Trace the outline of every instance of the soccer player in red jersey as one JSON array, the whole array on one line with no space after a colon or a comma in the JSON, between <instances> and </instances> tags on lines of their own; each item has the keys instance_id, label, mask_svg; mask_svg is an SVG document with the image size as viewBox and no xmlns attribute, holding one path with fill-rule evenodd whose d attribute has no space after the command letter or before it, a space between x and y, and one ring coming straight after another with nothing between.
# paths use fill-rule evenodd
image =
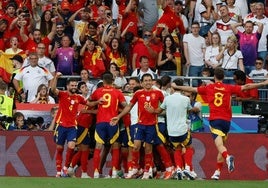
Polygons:
<instances>
[{"instance_id":1,"label":"soccer player in red jersey","mask_svg":"<svg viewBox=\"0 0 268 188\"><path fill-rule=\"evenodd\" d=\"M218 180L220 176L220 172L222 168L225 160L228 166L228 171L231 173L234 169L234 157L228 153L227 149L225 145L230 127L230 122L232 117L231 104L231 98L233 94L238 94L242 91L250 88L244 85L240 86L241 85L229 85L223 83L224 75L224 70L221 68L216 68L214 74L215 83L204 86L197 87L183 86L176 86L176 84L172 83L172 87L176 89L180 89L186 91L199 93L201 95L205 95L207 99L208 104L210 108L210 114L209 118L210 124L210 128L212 135L214 139L214 142L218 151L217 160L217 169L214 173L211 178Z\"/></svg>"},{"instance_id":2,"label":"soccer player in red jersey","mask_svg":"<svg viewBox=\"0 0 268 188\"><path fill-rule=\"evenodd\" d=\"M67 177L67 168L70 164L73 154L75 146L77 133L77 127L76 116L78 112L78 108L79 104L82 104L90 106L95 106L102 101L98 101L92 102L88 101L81 96L76 94L77 90L77 82L75 79L71 78L67 80L67 91L61 91L56 88L58 78L62 75L59 71L52 81L51 91L58 96L59 100L59 108L56 117L56 127L54 135L54 140L57 145L56 160L56 168L57 172L56 177ZM62 160L63 162L62 156L64 148L64 145L67 140L67 149L65 163L62 169Z\"/></svg>"},{"instance_id":3,"label":"soccer player in red jersey","mask_svg":"<svg viewBox=\"0 0 268 188\"><path fill-rule=\"evenodd\" d=\"M94 178L100 178L100 155L102 148L105 144L111 144L112 152L112 178L117 178L117 173L119 169L119 157L120 153L119 144L117 140L119 136L119 127L117 123L115 127L110 125L110 120L117 115L120 105L125 108L126 102L124 96L121 91L118 90L113 87L113 75L110 73L106 73L102 76L104 87L99 88L90 96L90 100L96 101L100 100L104 101L98 105L98 108L96 120L96 128L95 132L96 148L95 146L93 161L94 159Z\"/></svg>"},{"instance_id":4,"label":"soccer player in red jersey","mask_svg":"<svg viewBox=\"0 0 268 188\"><path fill-rule=\"evenodd\" d=\"M138 173L138 169L139 151L140 150L142 141L146 142L145 143L145 167L144 172L143 179L149 179L152 175L149 171L153 166L153 162L152 145L157 134L156 128L157 120L157 114L153 114L148 112L145 108L146 106L150 106L154 108L157 108L160 102L163 102L164 96L160 90L156 90L152 89L153 79L151 74L144 74L141 79L142 85L144 89L136 91L133 96L129 104L123 110L119 115L111 119L111 124L117 124L120 118L121 118L130 111L137 101L138 105L138 121L136 129L136 134L134 140L134 145L132 153L133 168L126 178L131 178Z\"/></svg>"},{"instance_id":5,"label":"soccer player in red jersey","mask_svg":"<svg viewBox=\"0 0 268 188\"><path fill-rule=\"evenodd\" d=\"M88 159L90 150L89 147L91 143L92 145L92 140L89 135L90 135L89 132L93 123L93 114L96 114L96 111L94 107L90 107L86 105L80 111L77 115L77 138L76 144L78 148L78 150L73 157L71 161L70 167L68 169L68 175L72 177L74 177L75 172L74 168L80 161L81 167L81 172L82 170L81 178L90 178L90 176L88 176L87 171ZM86 99L89 97L89 90L86 83L82 81L81 80L78 84L78 89L83 97Z\"/></svg>"}]
</instances>

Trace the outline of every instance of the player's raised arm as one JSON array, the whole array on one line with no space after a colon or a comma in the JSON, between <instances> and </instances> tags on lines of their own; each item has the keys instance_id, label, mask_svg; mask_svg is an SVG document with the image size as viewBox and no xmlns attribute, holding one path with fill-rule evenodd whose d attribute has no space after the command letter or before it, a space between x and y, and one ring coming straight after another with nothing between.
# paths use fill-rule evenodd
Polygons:
<instances>
[{"instance_id":1,"label":"player's raised arm","mask_svg":"<svg viewBox=\"0 0 268 188\"><path fill-rule=\"evenodd\" d=\"M196 87L186 86L179 86L174 83L172 83L171 86L172 87L176 89L178 89L184 91L193 92L197 93L197 88Z\"/></svg>"},{"instance_id":2,"label":"player's raised arm","mask_svg":"<svg viewBox=\"0 0 268 188\"><path fill-rule=\"evenodd\" d=\"M130 112L130 111L134 105L131 103L126 106L125 107L119 115L118 113L118 116L112 118L110 124L113 125L117 125L119 120L125 115Z\"/></svg>"}]
</instances>

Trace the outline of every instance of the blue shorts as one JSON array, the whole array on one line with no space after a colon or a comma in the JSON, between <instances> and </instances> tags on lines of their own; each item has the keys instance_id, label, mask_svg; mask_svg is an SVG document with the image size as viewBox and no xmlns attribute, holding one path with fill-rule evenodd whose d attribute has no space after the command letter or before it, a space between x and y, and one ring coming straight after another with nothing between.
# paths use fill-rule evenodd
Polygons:
<instances>
[{"instance_id":1,"label":"blue shorts","mask_svg":"<svg viewBox=\"0 0 268 188\"><path fill-rule=\"evenodd\" d=\"M180 145L183 147L184 147L188 146L192 144L192 137L190 131L187 131L184 135L173 137L174 136L169 136L169 139L173 146L176 148Z\"/></svg>"},{"instance_id":2,"label":"blue shorts","mask_svg":"<svg viewBox=\"0 0 268 188\"><path fill-rule=\"evenodd\" d=\"M155 125L145 125L137 124L136 127L136 132L134 138L134 140L139 140L145 142L145 143L154 144L154 140L155 140L157 134Z\"/></svg>"},{"instance_id":3,"label":"blue shorts","mask_svg":"<svg viewBox=\"0 0 268 188\"><path fill-rule=\"evenodd\" d=\"M84 128L84 127L78 125L77 134L77 140L76 145L82 144L87 145L91 144L90 143L89 131L88 128Z\"/></svg>"},{"instance_id":4,"label":"blue shorts","mask_svg":"<svg viewBox=\"0 0 268 188\"><path fill-rule=\"evenodd\" d=\"M73 141L76 142L77 134L77 129L76 125L75 127L64 127L60 125L57 125L57 126L54 132L54 141L57 145L61 145L63 146L67 140L67 142Z\"/></svg>"},{"instance_id":5,"label":"blue shorts","mask_svg":"<svg viewBox=\"0 0 268 188\"><path fill-rule=\"evenodd\" d=\"M128 147L128 134L126 129L124 129L120 131L118 141L121 145L123 147Z\"/></svg>"},{"instance_id":6,"label":"blue shorts","mask_svg":"<svg viewBox=\"0 0 268 188\"><path fill-rule=\"evenodd\" d=\"M166 124L164 123L158 123L156 126L156 133L157 131L156 138L154 140L154 144L157 145L161 144L166 143L166 132L167 134Z\"/></svg>"},{"instance_id":7,"label":"blue shorts","mask_svg":"<svg viewBox=\"0 0 268 188\"><path fill-rule=\"evenodd\" d=\"M112 126L107 122L96 123L95 135L94 136L97 143L104 144L113 144L118 139L119 135L119 127L118 125Z\"/></svg>"},{"instance_id":8,"label":"blue shorts","mask_svg":"<svg viewBox=\"0 0 268 188\"><path fill-rule=\"evenodd\" d=\"M221 137L227 138L228 133L230 129L230 123L231 125L230 121L222 120L218 119L220 120L211 120L210 123L210 128L212 135L214 139L218 136L223 136Z\"/></svg>"},{"instance_id":9,"label":"blue shorts","mask_svg":"<svg viewBox=\"0 0 268 188\"><path fill-rule=\"evenodd\" d=\"M137 124L133 124L135 125L131 125L128 129L127 127L128 139L128 146L129 146L133 147L134 145L134 140L137 130Z\"/></svg>"}]
</instances>

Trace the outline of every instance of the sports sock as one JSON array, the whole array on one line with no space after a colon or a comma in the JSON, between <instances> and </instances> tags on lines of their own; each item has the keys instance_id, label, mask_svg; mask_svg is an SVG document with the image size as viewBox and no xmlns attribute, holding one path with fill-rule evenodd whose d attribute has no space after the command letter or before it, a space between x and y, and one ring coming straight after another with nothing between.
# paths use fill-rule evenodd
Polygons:
<instances>
[{"instance_id":1,"label":"sports sock","mask_svg":"<svg viewBox=\"0 0 268 188\"><path fill-rule=\"evenodd\" d=\"M186 148L186 151L184 155L185 167L186 165L190 167L192 166L193 151L193 149L191 148Z\"/></svg>"},{"instance_id":2,"label":"sports sock","mask_svg":"<svg viewBox=\"0 0 268 188\"><path fill-rule=\"evenodd\" d=\"M65 166L68 167L69 167L70 164L73 156L74 150L75 149L67 148L66 155Z\"/></svg>"},{"instance_id":3,"label":"sports sock","mask_svg":"<svg viewBox=\"0 0 268 188\"><path fill-rule=\"evenodd\" d=\"M113 148L112 151L112 167L116 169L117 171L119 168L119 156L120 152L119 148Z\"/></svg>"},{"instance_id":4,"label":"sports sock","mask_svg":"<svg viewBox=\"0 0 268 188\"><path fill-rule=\"evenodd\" d=\"M165 147L163 146L165 145L158 145L156 148L158 152L160 155L166 169L167 168L173 166L172 163L170 155L167 151Z\"/></svg>"},{"instance_id":5,"label":"sports sock","mask_svg":"<svg viewBox=\"0 0 268 188\"><path fill-rule=\"evenodd\" d=\"M85 150L87 151L81 151L81 168L82 172L87 172L87 168L88 160L89 150Z\"/></svg>"},{"instance_id":6,"label":"sports sock","mask_svg":"<svg viewBox=\"0 0 268 188\"><path fill-rule=\"evenodd\" d=\"M55 150L57 151L56 156L56 168L57 172L60 172L62 168L62 154L64 149L63 148L59 148L59 147Z\"/></svg>"},{"instance_id":7,"label":"sports sock","mask_svg":"<svg viewBox=\"0 0 268 188\"><path fill-rule=\"evenodd\" d=\"M73 156L72 159L70 166L73 167L77 164L81 157L81 151L76 152Z\"/></svg>"},{"instance_id":8,"label":"sports sock","mask_svg":"<svg viewBox=\"0 0 268 188\"><path fill-rule=\"evenodd\" d=\"M183 165L183 160L181 150L175 150L174 153L174 160L177 168L178 167L182 169Z\"/></svg>"},{"instance_id":9,"label":"sports sock","mask_svg":"<svg viewBox=\"0 0 268 188\"><path fill-rule=\"evenodd\" d=\"M222 152L222 156L225 160L227 158L228 154L228 153L229 152L226 151Z\"/></svg>"},{"instance_id":10,"label":"sports sock","mask_svg":"<svg viewBox=\"0 0 268 188\"><path fill-rule=\"evenodd\" d=\"M100 149L96 149L95 147L93 159L94 165L93 163L94 171L97 170L98 170L99 173L100 158L100 154L101 150Z\"/></svg>"},{"instance_id":11,"label":"sports sock","mask_svg":"<svg viewBox=\"0 0 268 188\"><path fill-rule=\"evenodd\" d=\"M152 153L149 153L145 154L145 165L144 169L147 173L149 171L150 167L153 167L153 157Z\"/></svg>"}]
</instances>

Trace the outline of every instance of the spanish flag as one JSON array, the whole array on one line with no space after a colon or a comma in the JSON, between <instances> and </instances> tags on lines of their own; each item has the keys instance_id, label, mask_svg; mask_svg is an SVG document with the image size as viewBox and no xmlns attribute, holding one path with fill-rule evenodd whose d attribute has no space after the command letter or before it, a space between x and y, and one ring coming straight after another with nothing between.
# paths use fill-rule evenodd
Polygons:
<instances>
[{"instance_id":1,"label":"spanish flag","mask_svg":"<svg viewBox=\"0 0 268 188\"><path fill-rule=\"evenodd\" d=\"M11 60L9 59L11 58L16 54L7 54L2 51L0 51L0 76L3 80L4 82L9 83L10 83L12 77L13 69L13 65ZM26 56L21 54L19 54L23 56L22 57Z\"/></svg>"}]
</instances>

